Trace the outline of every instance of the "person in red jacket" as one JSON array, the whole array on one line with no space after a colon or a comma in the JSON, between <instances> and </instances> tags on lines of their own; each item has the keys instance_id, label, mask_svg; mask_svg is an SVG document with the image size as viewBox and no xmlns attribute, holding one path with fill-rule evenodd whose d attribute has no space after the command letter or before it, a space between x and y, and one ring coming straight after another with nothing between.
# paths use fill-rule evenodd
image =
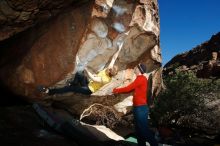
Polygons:
<instances>
[{"instance_id":1,"label":"person in red jacket","mask_svg":"<svg viewBox=\"0 0 220 146\"><path fill-rule=\"evenodd\" d=\"M157 146L158 144L154 136L153 132L149 129L148 120L149 109L147 105L148 101L147 103L147 78L143 75L146 71L146 66L143 64L138 64L134 69L134 71L136 75L136 79L131 83L125 87L119 88L114 88L113 91L114 94L123 93L125 93L133 91L133 111L135 128L137 137L138 145L139 146L146 146L146 141L148 141L149 142L151 146Z\"/></svg>"}]
</instances>

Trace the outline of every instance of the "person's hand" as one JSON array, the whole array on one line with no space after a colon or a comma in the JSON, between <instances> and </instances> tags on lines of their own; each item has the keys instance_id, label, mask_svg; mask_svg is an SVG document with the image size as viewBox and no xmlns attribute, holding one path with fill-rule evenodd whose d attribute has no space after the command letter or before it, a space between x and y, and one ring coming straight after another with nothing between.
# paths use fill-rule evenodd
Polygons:
<instances>
[{"instance_id":1,"label":"person's hand","mask_svg":"<svg viewBox=\"0 0 220 146\"><path fill-rule=\"evenodd\" d=\"M115 87L112 92L115 94L117 94L117 89Z\"/></svg>"}]
</instances>

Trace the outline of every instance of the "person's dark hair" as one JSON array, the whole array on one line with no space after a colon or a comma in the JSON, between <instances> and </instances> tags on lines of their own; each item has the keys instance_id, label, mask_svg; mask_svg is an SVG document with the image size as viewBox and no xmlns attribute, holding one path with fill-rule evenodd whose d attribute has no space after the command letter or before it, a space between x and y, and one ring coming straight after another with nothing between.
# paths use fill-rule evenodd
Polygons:
<instances>
[{"instance_id":1,"label":"person's dark hair","mask_svg":"<svg viewBox=\"0 0 220 146\"><path fill-rule=\"evenodd\" d=\"M146 65L145 65L141 63L137 65L138 68L143 75L146 71L147 70Z\"/></svg>"}]
</instances>

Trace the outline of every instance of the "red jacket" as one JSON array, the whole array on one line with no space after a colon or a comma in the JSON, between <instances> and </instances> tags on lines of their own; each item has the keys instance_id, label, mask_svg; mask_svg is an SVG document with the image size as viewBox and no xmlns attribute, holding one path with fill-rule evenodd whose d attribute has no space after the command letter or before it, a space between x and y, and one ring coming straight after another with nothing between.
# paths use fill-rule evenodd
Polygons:
<instances>
[{"instance_id":1,"label":"red jacket","mask_svg":"<svg viewBox=\"0 0 220 146\"><path fill-rule=\"evenodd\" d=\"M113 89L113 93L124 93L132 91L134 91L133 96L133 105L135 106L146 105L147 103L147 78L143 75L138 75L134 81L132 83L125 87L119 88L117 88Z\"/></svg>"}]
</instances>

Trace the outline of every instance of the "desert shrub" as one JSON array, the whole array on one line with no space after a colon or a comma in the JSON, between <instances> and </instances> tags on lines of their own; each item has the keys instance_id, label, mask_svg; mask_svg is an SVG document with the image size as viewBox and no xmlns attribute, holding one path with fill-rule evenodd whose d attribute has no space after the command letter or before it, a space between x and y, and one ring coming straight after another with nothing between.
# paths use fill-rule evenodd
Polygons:
<instances>
[{"instance_id":1,"label":"desert shrub","mask_svg":"<svg viewBox=\"0 0 220 146\"><path fill-rule=\"evenodd\" d=\"M207 115L203 115L209 113L210 108L207 107L207 103L220 98L220 80L205 79L201 79L197 78L193 72L180 72L176 71L173 75L167 76L163 79L166 86L166 89L161 92L155 99L154 104L154 108L152 109L151 116L153 120L159 124L174 124L176 125L185 123L186 125L191 121L188 119L195 118L201 118L205 116L207 120L214 118L210 115L207 119ZM187 118L181 118L189 116Z\"/></svg>"}]
</instances>

